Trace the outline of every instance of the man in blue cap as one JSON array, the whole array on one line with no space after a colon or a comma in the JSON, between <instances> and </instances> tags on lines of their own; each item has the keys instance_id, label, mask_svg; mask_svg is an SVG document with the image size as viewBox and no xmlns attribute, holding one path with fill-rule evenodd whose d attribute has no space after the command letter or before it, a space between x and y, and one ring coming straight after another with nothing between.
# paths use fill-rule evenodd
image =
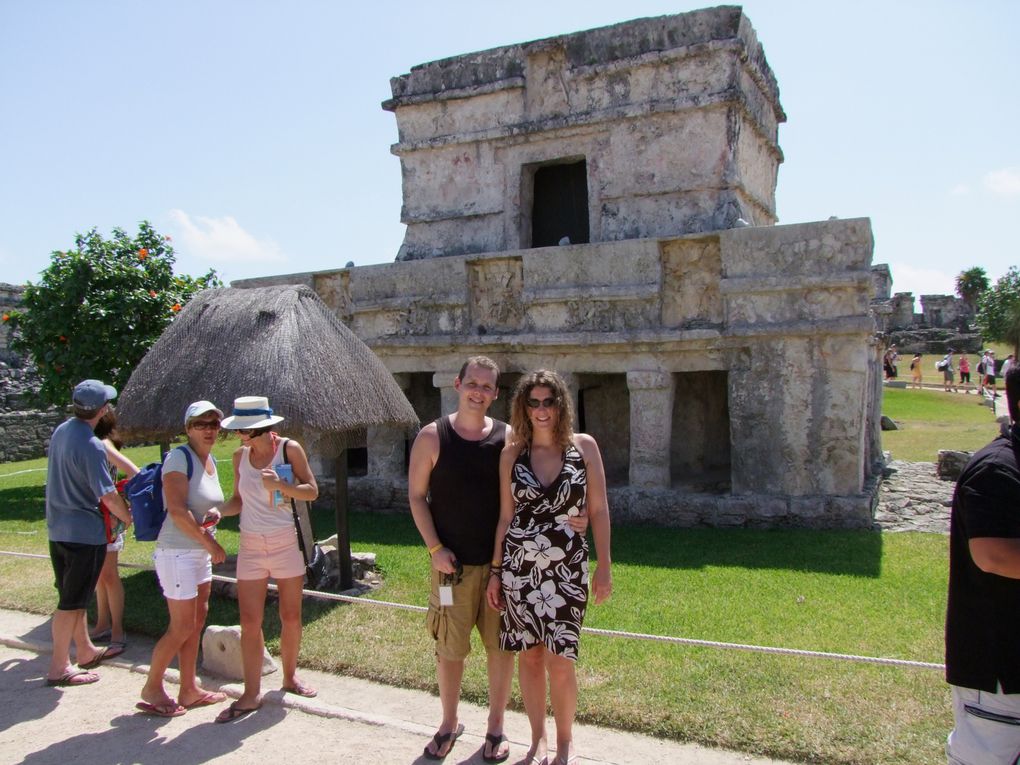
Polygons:
<instances>
[{"instance_id":1,"label":"man in blue cap","mask_svg":"<svg viewBox=\"0 0 1020 765\"><path fill-rule=\"evenodd\" d=\"M98 504L101 499L115 516L130 525L130 512L116 490L109 469L104 445L94 434L94 426L109 409L109 402L118 396L115 388L90 378L78 384L73 391L72 400L74 415L55 429L49 445L46 490L46 514L50 553L59 600L51 622L53 651L46 685L66 687L95 683L100 677L88 670L122 652L123 648L113 645L100 649L93 644L87 630L86 609L104 563L107 542L103 519ZM79 669L71 667L70 646L73 639Z\"/></svg>"}]
</instances>

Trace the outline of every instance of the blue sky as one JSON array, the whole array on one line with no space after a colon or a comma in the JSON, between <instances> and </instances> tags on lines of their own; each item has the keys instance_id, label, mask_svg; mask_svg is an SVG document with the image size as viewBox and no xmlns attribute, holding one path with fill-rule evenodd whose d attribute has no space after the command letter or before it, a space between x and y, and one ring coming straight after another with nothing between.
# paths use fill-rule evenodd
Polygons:
<instances>
[{"instance_id":1,"label":"blue sky","mask_svg":"<svg viewBox=\"0 0 1020 765\"><path fill-rule=\"evenodd\" d=\"M35 280L54 250L71 247L75 231L121 227L133 232L143 218L174 238L179 271L196 274L215 267L226 281L253 276L391 262L402 242L400 168L389 148L396 140L395 118L379 106L390 95L389 78L430 60L624 21L705 7L701 3L583 0L359 3L159 0L145 2L0 0L0 282ZM1005 0L962 2L752 0L743 4L776 75L788 120L778 134L786 159L779 172L776 207L781 223L870 216L876 238L875 261L891 264L896 292L950 293L959 270L980 264L994 280L1020 259L1014 226L1020 218L1020 44L1020 2Z\"/></svg>"}]
</instances>

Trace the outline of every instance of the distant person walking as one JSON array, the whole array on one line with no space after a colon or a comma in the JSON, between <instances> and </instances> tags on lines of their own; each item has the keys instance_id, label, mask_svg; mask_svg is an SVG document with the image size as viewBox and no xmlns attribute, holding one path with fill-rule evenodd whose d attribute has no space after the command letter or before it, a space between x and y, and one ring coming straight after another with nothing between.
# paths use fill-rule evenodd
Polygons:
<instances>
[{"instance_id":1,"label":"distant person walking","mask_svg":"<svg viewBox=\"0 0 1020 765\"><path fill-rule=\"evenodd\" d=\"M920 353L915 353L910 364L911 375L913 387L917 389L921 389L923 380L922 365L922 357Z\"/></svg>"},{"instance_id":2,"label":"distant person walking","mask_svg":"<svg viewBox=\"0 0 1020 765\"><path fill-rule=\"evenodd\" d=\"M966 354L960 356L959 367L959 380L965 391L971 387L971 373L970 362Z\"/></svg>"},{"instance_id":3,"label":"distant person walking","mask_svg":"<svg viewBox=\"0 0 1020 765\"><path fill-rule=\"evenodd\" d=\"M947 354L945 355L940 363L940 368L943 374L943 383L945 392L957 392L958 390L955 384L955 372L953 364L953 349L949 349Z\"/></svg>"},{"instance_id":4,"label":"distant person walking","mask_svg":"<svg viewBox=\"0 0 1020 765\"><path fill-rule=\"evenodd\" d=\"M992 398L998 398L997 387L996 365L995 352L991 350L986 351L985 374L985 386L986 394L990 389Z\"/></svg>"}]
</instances>

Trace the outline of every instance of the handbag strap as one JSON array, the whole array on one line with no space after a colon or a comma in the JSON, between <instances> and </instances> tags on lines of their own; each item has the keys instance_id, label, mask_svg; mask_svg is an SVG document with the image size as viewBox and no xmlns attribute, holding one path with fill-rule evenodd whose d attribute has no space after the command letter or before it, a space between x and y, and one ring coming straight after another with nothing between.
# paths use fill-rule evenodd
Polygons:
<instances>
[{"instance_id":1,"label":"handbag strap","mask_svg":"<svg viewBox=\"0 0 1020 765\"><path fill-rule=\"evenodd\" d=\"M310 563L310 559L309 551L307 549L303 534L295 500L291 496L290 501L294 523L298 539L299 546L306 566ZM287 453L287 446L290 439L283 439L281 447L284 464L290 464Z\"/></svg>"}]
</instances>

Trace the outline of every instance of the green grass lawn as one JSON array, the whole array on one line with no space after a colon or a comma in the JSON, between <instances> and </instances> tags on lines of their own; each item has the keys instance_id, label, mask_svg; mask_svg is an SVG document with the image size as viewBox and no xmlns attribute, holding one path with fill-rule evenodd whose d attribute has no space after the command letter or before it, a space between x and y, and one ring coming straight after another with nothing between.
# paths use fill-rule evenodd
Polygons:
<instances>
[{"instance_id":1,"label":"green grass lawn","mask_svg":"<svg viewBox=\"0 0 1020 765\"><path fill-rule=\"evenodd\" d=\"M998 433L998 427L990 408L982 404L982 399L974 395L946 393L942 390L885 388L882 408L882 412L894 420L900 429L896 431L885 431L882 435L883 449L890 452L895 460L936 462L938 449L975 451L990 442Z\"/></svg>"},{"instance_id":2,"label":"green grass lawn","mask_svg":"<svg viewBox=\"0 0 1020 765\"><path fill-rule=\"evenodd\" d=\"M945 605L947 542L943 535L906 533L658 529L645 527L616 527L613 536L615 596L606 604L589 608L586 626L653 634L939 662L942 657L942 628ZM939 672L760 654L585 635L578 664L580 720L804 762L921 764L940 761L945 734L951 726L948 689ZM307 604L301 661L308 666L436 692L431 644L421 614L368 606ZM409 516L353 512L351 522L353 550L375 552L386 584L373 598L424 606L428 585L428 560ZM42 460L0 465L0 549L42 553L46 552ZM0 606L48 614L55 603L49 562L0 556ZM151 571L124 571L128 629L157 636L166 626L166 609ZM477 640L464 680L464 697L486 703L484 663ZM210 623L237 624L236 603L214 597ZM148 563L153 544L128 541L123 560ZM228 519L220 535L225 547L237 551L236 519ZM270 608L265 631L270 651L277 649L279 628ZM316 511L314 520L319 538L330 532L331 513ZM230 462L220 462L221 481L230 487ZM228 460L234 444L217 446L217 457ZM140 463L152 458L155 448L132 455ZM512 705L522 707L516 688Z\"/></svg>"}]
</instances>

